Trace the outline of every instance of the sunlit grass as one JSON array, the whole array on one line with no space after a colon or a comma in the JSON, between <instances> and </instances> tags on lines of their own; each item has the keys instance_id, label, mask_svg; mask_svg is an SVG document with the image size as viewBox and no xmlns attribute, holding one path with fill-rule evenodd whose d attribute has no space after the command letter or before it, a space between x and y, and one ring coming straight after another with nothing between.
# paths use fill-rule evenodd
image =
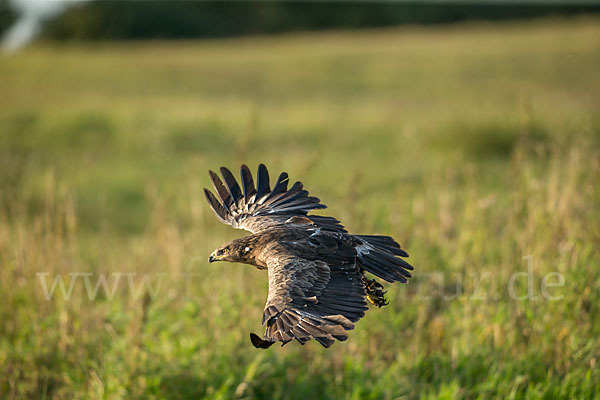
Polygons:
<instances>
[{"instance_id":1,"label":"sunlit grass","mask_svg":"<svg viewBox=\"0 0 600 400\"><path fill-rule=\"evenodd\" d=\"M72 45L39 44L0 61L0 397L13 398L388 398L594 398L600 391L600 355L599 186L600 27L595 19L493 25L472 25L197 42ZM327 212L341 219L355 233L393 234L409 252L417 273L409 286L389 286L390 306L368 312L347 341L324 350L316 343L257 351L249 343L248 332L261 332L260 320L267 289L266 274L249 266L206 262L207 255L219 244L243 233L218 223L206 203L201 189L209 184L206 172L224 165L236 169L242 161L254 168L262 161L275 173L284 169L330 206ZM64 300L59 288L47 302L38 273L48 273L47 286L61 273L67 289L73 272L90 273L91 288L104 273L109 286L122 274L113 296L102 291L91 301L81 276L77 276L70 299ZM514 300L507 287L513 273L528 271L527 256L533 256L533 300ZM564 276L564 286L547 289L561 300L549 301L541 291L542 279L554 271ZM140 289L147 273L157 296L146 290L130 292L129 283ZM516 279L516 294L527 294L527 279Z\"/></svg>"}]
</instances>

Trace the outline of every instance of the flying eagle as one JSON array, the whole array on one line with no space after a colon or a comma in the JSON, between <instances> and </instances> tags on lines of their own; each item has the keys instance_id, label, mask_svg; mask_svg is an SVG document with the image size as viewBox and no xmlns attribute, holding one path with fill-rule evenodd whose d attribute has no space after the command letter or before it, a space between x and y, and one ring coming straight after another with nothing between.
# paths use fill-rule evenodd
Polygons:
<instances>
[{"instance_id":1,"label":"flying eagle","mask_svg":"<svg viewBox=\"0 0 600 400\"><path fill-rule=\"evenodd\" d=\"M368 309L366 300L379 307L387 304L382 285L374 279L368 279L364 273L368 272L388 282L407 282L413 267L401 258L409 256L392 237L384 236L349 234L336 218L308 214L310 210L327 208L318 198L309 196L300 181L288 188L288 175L283 171L271 190L267 168L261 163L258 168L256 186L247 165L241 165L241 188L228 168L220 168L223 181L211 170L209 174L218 198L210 190L205 189L206 198L220 221L233 227L250 231L251 235L223 244L210 255L209 262L226 261L249 264L268 271L269 291L262 319L266 329L263 339L253 333L249 334L252 344L258 348L267 348L279 340L283 345L295 339L302 344L313 338L325 347L330 347L336 340L345 341L348 337L347 333Z\"/></svg>"}]
</instances>

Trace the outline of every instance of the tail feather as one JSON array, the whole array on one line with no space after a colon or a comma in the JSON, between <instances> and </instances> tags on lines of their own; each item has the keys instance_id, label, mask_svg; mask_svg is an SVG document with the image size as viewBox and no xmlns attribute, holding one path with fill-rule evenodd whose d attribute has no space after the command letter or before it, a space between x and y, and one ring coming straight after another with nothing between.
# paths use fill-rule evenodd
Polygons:
<instances>
[{"instance_id":1,"label":"tail feather","mask_svg":"<svg viewBox=\"0 0 600 400\"><path fill-rule=\"evenodd\" d=\"M354 235L357 240L356 248L358 262L362 268L380 278L390 282L397 282L406 283L412 276L409 271L414 269L411 265L400 257L408 257L408 253L406 253L394 239L388 236L364 235Z\"/></svg>"},{"instance_id":2,"label":"tail feather","mask_svg":"<svg viewBox=\"0 0 600 400\"><path fill-rule=\"evenodd\" d=\"M393 254L403 257L410 257L393 238L389 236L369 235L354 235L364 240L373 245L377 245L379 247Z\"/></svg>"}]
</instances>

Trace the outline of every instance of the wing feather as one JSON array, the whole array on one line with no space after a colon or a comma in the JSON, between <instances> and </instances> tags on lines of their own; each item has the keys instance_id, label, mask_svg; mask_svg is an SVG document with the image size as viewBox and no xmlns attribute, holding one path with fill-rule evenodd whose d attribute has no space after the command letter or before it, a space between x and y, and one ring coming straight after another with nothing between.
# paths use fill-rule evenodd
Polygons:
<instances>
[{"instance_id":1,"label":"wing feather","mask_svg":"<svg viewBox=\"0 0 600 400\"><path fill-rule=\"evenodd\" d=\"M224 167L220 167L220 171L227 186L227 189L235 205L238 205L242 197L242 193L239 185L230 170Z\"/></svg>"},{"instance_id":2,"label":"wing feather","mask_svg":"<svg viewBox=\"0 0 600 400\"><path fill-rule=\"evenodd\" d=\"M220 168L222 179L213 171L209 171L209 176L217 196L204 189L208 202L220 221L236 228L248 230L253 233L257 233L274 226L283 224L293 216L305 216L318 226L331 231L346 232L340 223L335 218L307 215L311 210L327 208L317 197L309 196L308 191L304 190L301 182L296 182L288 191L289 175L284 172L280 174L271 191L268 170L264 164L259 164L257 173L256 188L249 169L245 164L240 167L241 183L241 188L230 170L224 167Z\"/></svg>"},{"instance_id":3,"label":"wing feather","mask_svg":"<svg viewBox=\"0 0 600 400\"><path fill-rule=\"evenodd\" d=\"M248 167L244 163L240 169L241 180L244 196L244 200L246 204L250 201L249 200L256 192L252 175Z\"/></svg>"},{"instance_id":4,"label":"wing feather","mask_svg":"<svg viewBox=\"0 0 600 400\"><path fill-rule=\"evenodd\" d=\"M208 189L204 189L205 195L211 207L217 216L220 221L224 223L227 223L228 210L223 207L222 205Z\"/></svg>"},{"instance_id":5,"label":"wing feather","mask_svg":"<svg viewBox=\"0 0 600 400\"><path fill-rule=\"evenodd\" d=\"M233 203L230 193L216 173L209 169L209 176L215 190L219 196L221 200L223 205L226 209L230 210Z\"/></svg>"},{"instance_id":6,"label":"wing feather","mask_svg":"<svg viewBox=\"0 0 600 400\"><path fill-rule=\"evenodd\" d=\"M257 190L256 199L259 199L270 192L270 188L269 175L267 168L263 163L258 166L257 177Z\"/></svg>"},{"instance_id":7,"label":"wing feather","mask_svg":"<svg viewBox=\"0 0 600 400\"><path fill-rule=\"evenodd\" d=\"M265 343L280 341L284 344L294 339L303 344L310 339L315 339L325 347L331 346L337 340L346 340L348 336L346 331L354 328L354 322L361 318L367 309L365 298L365 290L358 267L355 263L337 264L329 264L321 260L308 260L293 254L280 252L277 256L271 257L268 262L269 282L269 293L263 316L263 324L267 326L264 337Z\"/></svg>"},{"instance_id":8,"label":"wing feather","mask_svg":"<svg viewBox=\"0 0 600 400\"><path fill-rule=\"evenodd\" d=\"M282 172L278 178L274 187L269 197L270 198L280 193L287 191L287 187L289 180L288 174L284 172Z\"/></svg>"}]
</instances>

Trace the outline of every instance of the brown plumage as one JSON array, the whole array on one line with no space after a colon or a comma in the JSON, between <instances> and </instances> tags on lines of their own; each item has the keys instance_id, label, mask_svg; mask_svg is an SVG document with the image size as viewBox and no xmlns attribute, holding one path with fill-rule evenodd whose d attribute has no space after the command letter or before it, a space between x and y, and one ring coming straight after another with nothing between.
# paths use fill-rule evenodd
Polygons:
<instances>
[{"instance_id":1,"label":"brown plumage","mask_svg":"<svg viewBox=\"0 0 600 400\"><path fill-rule=\"evenodd\" d=\"M227 168L221 168L222 180L212 171L208 172L218 197L205 188L206 197L219 220L236 228L248 230L254 234L224 244L210 255L209 261L227 261L244 263L268 270L269 292L262 320L267 329L263 338L251 333L250 338L256 348L267 348L279 340L283 345L295 339L302 344L313 338L327 348L336 340L344 341L348 338L347 333L368 309L366 300L380 307L387 304L382 285L374 279L366 279L365 271L388 282L407 282L413 267L401 258L409 256L390 236L350 235L335 218L308 214L311 210L325 208L318 198L309 196L299 181L288 190L288 176L285 172L281 174L271 190L267 168L262 164L258 167L256 187L248 166L241 166L241 187Z\"/></svg>"}]
</instances>

